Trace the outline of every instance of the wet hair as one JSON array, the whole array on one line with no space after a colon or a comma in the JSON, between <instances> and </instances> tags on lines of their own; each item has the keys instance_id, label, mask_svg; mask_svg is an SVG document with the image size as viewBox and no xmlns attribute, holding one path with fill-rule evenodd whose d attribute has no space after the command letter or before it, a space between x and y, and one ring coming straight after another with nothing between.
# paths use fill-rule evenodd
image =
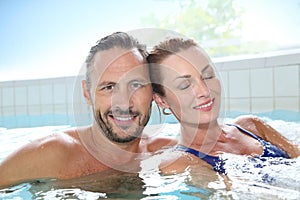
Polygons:
<instances>
[{"instance_id":1,"label":"wet hair","mask_svg":"<svg viewBox=\"0 0 300 200\"><path fill-rule=\"evenodd\" d=\"M146 50L146 45L142 44L139 43L137 39L134 38L128 34L124 32L116 32L103 38L97 41L96 45L92 47L91 48L87 57L85 61L86 69L86 80L88 88L92 87L91 86L91 80L90 75L92 71L94 59L95 55L97 52L104 51L117 47L127 50L130 50L135 48L138 50L145 60L148 54Z\"/></svg>"},{"instance_id":2,"label":"wet hair","mask_svg":"<svg viewBox=\"0 0 300 200\"><path fill-rule=\"evenodd\" d=\"M179 52L187 49L191 47L199 47L195 41L191 39L181 38L172 38L164 40L157 45L153 47L153 49L149 54L147 58L147 62L149 63L149 67L150 77L152 84L153 92L158 94L162 96L165 96L165 91L162 84L162 79L160 71L160 67L161 68L159 64L168 57L175 54Z\"/></svg>"}]
</instances>

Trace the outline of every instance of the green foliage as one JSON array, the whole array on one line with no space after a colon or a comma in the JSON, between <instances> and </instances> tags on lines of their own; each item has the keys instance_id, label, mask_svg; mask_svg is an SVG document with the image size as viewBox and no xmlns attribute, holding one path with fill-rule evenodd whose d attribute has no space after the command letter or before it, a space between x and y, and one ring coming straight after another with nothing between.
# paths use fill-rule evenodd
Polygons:
<instances>
[{"instance_id":1,"label":"green foliage","mask_svg":"<svg viewBox=\"0 0 300 200\"><path fill-rule=\"evenodd\" d=\"M211 56L219 56L230 55L240 53L240 35L242 27L241 16L243 10L235 5L235 0L185 0L187 1L174 0L180 7L180 12L167 16L163 19L158 19L154 13L142 19L143 25L149 25L158 28L172 30L193 39L202 44Z\"/></svg>"}]
</instances>

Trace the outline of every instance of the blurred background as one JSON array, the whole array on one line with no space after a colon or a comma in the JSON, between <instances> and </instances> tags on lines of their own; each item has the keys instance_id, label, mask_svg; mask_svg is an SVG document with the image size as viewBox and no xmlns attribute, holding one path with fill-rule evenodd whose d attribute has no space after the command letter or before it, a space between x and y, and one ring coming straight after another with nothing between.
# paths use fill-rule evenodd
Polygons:
<instances>
[{"instance_id":1,"label":"blurred background","mask_svg":"<svg viewBox=\"0 0 300 200\"><path fill-rule=\"evenodd\" d=\"M134 0L89 0L85 1L79 0L28 0L24 1L14 0L0 0L0 81L22 79L27 79L64 76L77 74L90 48L101 37L116 31L127 31L142 28L161 28L175 31L197 40L209 53L213 57L221 57L233 55L252 54L285 49L300 48L300 0L250 0L147 0L140 1Z\"/></svg>"}]
</instances>

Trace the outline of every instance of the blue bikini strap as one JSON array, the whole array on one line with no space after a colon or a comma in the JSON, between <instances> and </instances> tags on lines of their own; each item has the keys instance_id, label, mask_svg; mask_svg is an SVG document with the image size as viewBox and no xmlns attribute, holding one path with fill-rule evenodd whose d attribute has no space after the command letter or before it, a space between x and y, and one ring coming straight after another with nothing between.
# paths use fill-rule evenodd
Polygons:
<instances>
[{"instance_id":1,"label":"blue bikini strap","mask_svg":"<svg viewBox=\"0 0 300 200\"><path fill-rule=\"evenodd\" d=\"M260 141L261 140L263 139L253 133L235 124L225 124L229 126L234 126L235 127L239 130L245 133L255 139Z\"/></svg>"},{"instance_id":2,"label":"blue bikini strap","mask_svg":"<svg viewBox=\"0 0 300 200\"><path fill-rule=\"evenodd\" d=\"M178 150L193 154L194 155L199 158L203 160L209 164L213 167L215 171L222 172L220 173L226 174L226 171L224 167L225 162L220 157L216 156L211 156L204 153L188 147L181 145L176 145L175 148L175 150Z\"/></svg>"}]
</instances>

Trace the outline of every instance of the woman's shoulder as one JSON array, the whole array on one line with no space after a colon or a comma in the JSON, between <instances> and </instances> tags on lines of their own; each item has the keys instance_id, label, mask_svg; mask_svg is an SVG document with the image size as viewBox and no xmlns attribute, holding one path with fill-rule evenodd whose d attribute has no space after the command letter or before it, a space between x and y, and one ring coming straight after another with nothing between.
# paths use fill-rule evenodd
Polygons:
<instances>
[{"instance_id":1,"label":"woman's shoulder","mask_svg":"<svg viewBox=\"0 0 300 200\"><path fill-rule=\"evenodd\" d=\"M263 120L262 121L259 117L252 115L240 115L242 116L238 116L234 121L234 123L235 123L241 126L246 126L250 124L253 124L254 125L258 123L264 123Z\"/></svg>"},{"instance_id":2,"label":"woman's shoulder","mask_svg":"<svg viewBox=\"0 0 300 200\"><path fill-rule=\"evenodd\" d=\"M252 130L256 132L256 131L260 131L258 130L264 128L268 125L263 120L256 116L252 115L243 115L238 117L234 120L234 124L239 125L241 127L246 129L250 131Z\"/></svg>"},{"instance_id":3,"label":"woman's shoulder","mask_svg":"<svg viewBox=\"0 0 300 200\"><path fill-rule=\"evenodd\" d=\"M264 139L265 139L265 133L269 128L269 126L263 120L256 116L252 115L244 115L237 117L233 123L247 130Z\"/></svg>"},{"instance_id":4,"label":"woman's shoulder","mask_svg":"<svg viewBox=\"0 0 300 200\"><path fill-rule=\"evenodd\" d=\"M144 142L146 145L147 151L150 152L155 152L161 149L167 148L176 145L178 142L178 140L174 138L164 137L156 137L152 138L146 138Z\"/></svg>"},{"instance_id":5,"label":"woman's shoulder","mask_svg":"<svg viewBox=\"0 0 300 200\"><path fill-rule=\"evenodd\" d=\"M160 171L165 175L170 175L175 174L182 173L188 169L191 163L189 161L186 157L187 156L180 155L182 156L175 157L171 157L168 159L163 160L159 166Z\"/></svg>"}]
</instances>

